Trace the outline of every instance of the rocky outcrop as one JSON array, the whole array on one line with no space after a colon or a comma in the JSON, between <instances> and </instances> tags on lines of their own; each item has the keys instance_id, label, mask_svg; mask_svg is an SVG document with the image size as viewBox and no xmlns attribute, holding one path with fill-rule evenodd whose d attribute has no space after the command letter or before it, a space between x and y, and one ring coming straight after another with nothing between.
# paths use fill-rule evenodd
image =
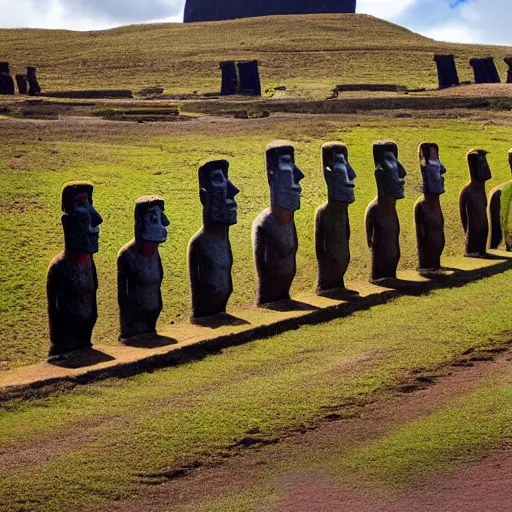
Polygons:
<instances>
[{"instance_id":1,"label":"rocky outcrop","mask_svg":"<svg viewBox=\"0 0 512 512\"><path fill-rule=\"evenodd\" d=\"M356 13L356 0L281 0L277 3L273 0L257 0L249 2L242 2L238 0L187 0L185 8L184 21L189 22L212 21L251 17L286 14L308 14L331 13Z\"/></svg>"}]
</instances>

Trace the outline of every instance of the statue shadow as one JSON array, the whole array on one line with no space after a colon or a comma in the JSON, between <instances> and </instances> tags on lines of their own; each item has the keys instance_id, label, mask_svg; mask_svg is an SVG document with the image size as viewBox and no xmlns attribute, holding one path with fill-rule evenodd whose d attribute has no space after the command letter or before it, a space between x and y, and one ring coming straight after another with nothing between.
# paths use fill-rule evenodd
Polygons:
<instances>
[{"instance_id":1,"label":"statue shadow","mask_svg":"<svg viewBox=\"0 0 512 512\"><path fill-rule=\"evenodd\" d=\"M334 300L341 301L345 301L347 302L361 299L359 292L350 289L344 288L338 288L334 289L328 290L317 293L319 296Z\"/></svg>"},{"instance_id":2,"label":"statue shadow","mask_svg":"<svg viewBox=\"0 0 512 512\"><path fill-rule=\"evenodd\" d=\"M250 322L241 318L232 315L227 313L222 313L220 314L203 318L199 318L191 319L191 324L212 329L217 329L221 327L230 326L239 326L250 325Z\"/></svg>"},{"instance_id":3,"label":"statue shadow","mask_svg":"<svg viewBox=\"0 0 512 512\"><path fill-rule=\"evenodd\" d=\"M304 311L318 311L320 308L310 304L303 302L291 299L287 299L272 303L264 304L260 305L259 308L275 311L281 312Z\"/></svg>"},{"instance_id":4,"label":"statue shadow","mask_svg":"<svg viewBox=\"0 0 512 512\"><path fill-rule=\"evenodd\" d=\"M454 268L450 267L443 267L440 269L432 269L418 270L418 273L420 276L433 281L443 282L453 278L456 274L461 272L461 269Z\"/></svg>"},{"instance_id":5,"label":"statue shadow","mask_svg":"<svg viewBox=\"0 0 512 512\"><path fill-rule=\"evenodd\" d=\"M124 340L122 340L123 345L135 348L142 348L151 349L169 346L171 345L178 344L177 340L173 338L153 333L147 334L138 336Z\"/></svg>"},{"instance_id":6,"label":"statue shadow","mask_svg":"<svg viewBox=\"0 0 512 512\"><path fill-rule=\"evenodd\" d=\"M115 360L115 358L105 353L90 347L89 349L81 349L62 355L53 357L48 359L49 364L60 367L70 369L77 369L95 365Z\"/></svg>"},{"instance_id":7,"label":"statue shadow","mask_svg":"<svg viewBox=\"0 0 512 512\"><path fill-rule=\"evenodd\" d=\"M408 280L399 278L382 278L382 279L371 281L372 284L385 288L393 289L399 291L409 294L421 294L424 290L426 282Z\"/></svg>"}]
</instances>

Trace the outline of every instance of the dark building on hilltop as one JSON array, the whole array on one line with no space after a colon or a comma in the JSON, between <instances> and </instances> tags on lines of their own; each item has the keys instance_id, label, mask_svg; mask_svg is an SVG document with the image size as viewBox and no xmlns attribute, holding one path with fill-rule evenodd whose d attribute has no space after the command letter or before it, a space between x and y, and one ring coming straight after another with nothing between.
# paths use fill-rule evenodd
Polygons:
<instances>
[{"instance_id":1,"label":"dark building on hilltop","mask_svg":"<svg viewBox=\"0 0 512 512\"><path fill-rule=\"evenodd\" d=\"M231 0L186 0L184 22L214 21L241 18L273 15L296 14L346 13L356 13L356 0L255 0L251 1Z\"/></svg>"}]
</instances>

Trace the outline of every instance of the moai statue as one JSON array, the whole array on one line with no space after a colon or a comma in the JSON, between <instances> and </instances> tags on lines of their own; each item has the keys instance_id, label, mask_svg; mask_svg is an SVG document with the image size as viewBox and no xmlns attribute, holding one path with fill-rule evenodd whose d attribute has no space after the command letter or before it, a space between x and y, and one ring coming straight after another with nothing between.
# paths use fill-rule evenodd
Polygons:
<instances>
[{"instance_id":1,"label":"moai statue","mask_svg":"<svg viewBox=\"0 0 512 512\"><path fill-rule=\"evenodd\" d=\"M28 87L27 76L23 74L17 74L16 73L15 78L17 85L19 94L23 95L27 95L28 93Z\"/></svg>"},{"instance_id":2,"label":"moai statue","mask_svg":"<svg viewBox=\"0 0 512 512\"><path fill-rule=\"evenodd\" d=\"M97 307L96 294L98 286L96 269L92 255L98 251L99 227L103 219L93 206L93 185L83 182L71 182L65 184L62 190L62 221L65 249L52 260L49 266L47 280L47 290L50 343L49 358L61 356L74 350L90 348L92 332L97 319Z\"/></svg>"},{"instance_id":3,"label":"moai statue","mask_svg":"<svg viewBox=\"0 0 512 512\"><path fill-rule=\"evenodd\" d=\"M355 201L354 190L354 180L356 175L348 161L348 151L347 146L339 142L326 142L321 149L322 164L324 177L327 185L328 197L327 203L319 207L316 212L315 229L315 243L318 266L318 273L317 292L321 294L332 290L345 288L344 277L350 261L349 241L350 237L350 229L348 211L348 206Z\"/></svg>"},{"instance_id":4,"label":"moai statue","mask_svg":"<svg viewBox=\"0 0 512 512\"><path fill-rule=\"evenodd\" d=\"M512 83L512 56L508 56L504 58L504 62L508 65L507 76L507 83Z\"/></svg>"},{"instance_id":5,"label":"moai statue","mask_svg":"<svg viewBox=\"0 0 512 512\"><path fill-rule=\"evenodd\" d=\"M40 94L41 93L41 89L38 82L36 75L36 68L34 67L27 67L27 79L29 86L28 90L28 94L31 96L35 96Z\"/></svg>"},{"instance_id":6,"label":"moai statue","mask_svg":"<svg viewBox=\"0 0 512 512\"><path fill-rule=\"evenodd\" d=\"M9 66L9 62L0 62L0 95L15 95L14 79L10 76Z\"/></svg>"},{"instance_id":7,"label":"moai statue","mask_svg":"<svg viewBox=\"0 0 512 512\"><path fill-rule=\"evenodd\" d=\"M510 214L512 195L512 179L492 189L489 195L489 212L490 230L491 234L490 239L490 249L497 249L504 239L506 251L512 251L512 228ZM512 147L508 152L508 161L512 173ZM504 204L502 200L503 195L507 195L508 204Z\"/></svg>"},{"instance_id":8,"label":"moai statue","mask_svg":"<svg viewBox=\"0 0 512 512\"><path fill-rule=\"evenodd\" d=\"M419 159L423 182L423 196L419 198L414 207L414 215L416 230L419 261L418 270L439 270L441 266L441 256L445 246L444 225L444 220L439 197L445 192L443 175L447 172L439 158L439 146L434 143L423 142L419 147Z\"/></svg>"},{"instance_id":9,"label":"moai statue","mask_svg":"<svg viewBox=\"0 0 512 512\"><path fill-rule=\"evenodd\" d=\"M489 231L489 225L487 217L487 200L485 188L485 182L491 179L491 172L486 157L487 151L479 149L468 151L467 158L470 175L470 182L462 188L459 198L459 203L461 219L465 235L465 256L469 257L482 258L487 256L486 248Z\"/></svg>"},{"instance_id":10,"label":"moai statue","mask_svg":"<svg viewBox=\"0 0 512 512\"><path fill-rule=\"evenodd\" d=\"M299 182L305 177L295 164L294 149L290 142L280 141L274 141L266 147L266 168L268 181L270 189L270 207L261 212L255 220L252 227L252 238L258 282L257 295L256 301L259 306L290 298L290 289L296 273L296 255L298 248L298 241L294 218L294 212L300 209L300 195L302 190Z\"/></svg>"},{"instance_id":11,"label":"moai statue","mask_svg":"<svg viewBox=\"0 0 512 512\"><path fill-rule=\"evenodd\" d=\"M237 204L234 197L240 192L228 178L229 163L225 160L217 160L207 162L199 168L199 195L203 210L203 226L190 240L188 250L188 262L191 288L192 306L191 318L192 322L225 313L228 301L233 291L232 273L233 258L229 236L229 227L237 223Z\"/></svg>"},{"instance_id":12,"label":"moai statue","mask_svg":"<svg viewBox=\"0 0 512 512\"><path fill-rule=\"evenodd\" d=\"M134 212L134 239L121 248L118 254L117 264L118 270L118 302L120 310L120 340L124 341L140 335L155 333L157 320L162 310L161 284L163 279L163 269L158 249L159 245L166 241L169 222L164 212L164 200L156 196L141 196L136 201Z\"/></svg>"},{"instance_id":13,"label":"moai statue","mask_svg":"<svg viewBox=\"0 0 512 512\"><path fill-rule=\"evenodd\" d=\"M396 200L404 198L404 187L406 172L404 168L398 160L398 145L391 141L373 143L373 150L374 159L376 167L375 174L378 192L377 197L368 205L365 215L366 230L368 247L370 248L372 261L370 282L378 282L383 279L390 278L395 278L400 255L399 237L400 231L400 226L396 208Z\"/></svg>"}]
</instances>

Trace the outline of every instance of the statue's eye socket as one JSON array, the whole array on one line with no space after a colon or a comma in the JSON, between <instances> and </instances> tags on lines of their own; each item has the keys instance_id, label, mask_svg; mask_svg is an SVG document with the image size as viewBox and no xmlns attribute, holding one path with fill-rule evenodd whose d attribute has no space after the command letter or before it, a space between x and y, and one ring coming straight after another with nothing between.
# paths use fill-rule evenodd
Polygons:
<instances>
[{"instance_id":1,"label":"statue's eye socket","mask_svg":"<svg viewBox=\"0 0 512 512\"><path fill-rule=\"evenodd\" d=\"M157 224L158 222L158 217L156 213L151 213L150 218L150 222L153 224Z\"/></svg>"},{"instance_id":2,"label":"statue's eye socket","mask_svg":"<svg viewBox=\"0 0 512 512\"><path fill-rule=\"evenodd\" d=\"M213 182L217 184L223 183L224 179L224 177L222 173L217 173L213 175Z\"/></svg>"}]
</instances>

